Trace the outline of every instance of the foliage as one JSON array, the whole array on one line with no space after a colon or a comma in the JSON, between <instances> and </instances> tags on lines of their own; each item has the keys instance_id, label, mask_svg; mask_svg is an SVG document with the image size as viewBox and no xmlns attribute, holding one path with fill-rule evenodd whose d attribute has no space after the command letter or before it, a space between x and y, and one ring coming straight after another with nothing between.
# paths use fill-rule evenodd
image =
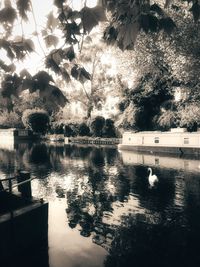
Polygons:
<instances>
[{"instance_id":1,"label":"foliage","mask_svg":"<svg viewBox=\"0 0 200 267\"><path fill-rule=\"evenodd\" d=\"M28 128L32 129L34 132L44 134L46 133L49 127L49 116L47 112L43 110L35 109L31 109L33 110L25 110L23 114L22 120L25 127Z\"/></svg>"},{"instance_id":2,"label":"foliage","mask_svg":"<svg viewBox=\"0 0 200 267\"><path fill-rule=\"evenodd\" d=\"M64 127L64 132L65 136L69 137L72 136L73 136L73 137L78 135L79 128L79 124L77 123L70 122L69 124L65 124Z\"/></svg>"},{"instance_id":3,"label":"foliage","mask_svg":"<svg viewBox=\"0 0 200 267\"><path fill-rule=\"evenodd\" d=\"M80 128L78 130L78 134L81 136L89 136L90 134L90 129L87 125L87 124L83 122L83 123L80 124L78 128Z\"/></svg>"},{"instance_id":4,"label":"foliage","mask_svg":"<svg viewBox=\"0 0 200 267\"><path fill-rule=\"evenodd\" d=\"M136 87L132 89L128 89L124 90L122 100L119 104L119 108L123 113L122 118L118 124L120 126L124 128L134 127L135 129L144 130L149 130L155 127L154 124L154 118L160 111L161 105L165 102L172 98L172 95L170 91L173 80L169 78L169 73L168 69L163 70L159 73L147 73L144 77L140 78Z\"/></svg>"},{"instance_id":5,"label":"foliage","mask_svg":"<svg viewBox=\"0 0 200 267\"><path fill-rule=\"evenodd\" d=\"M53 134L64 134L64 126L61 122L61 124L58 124L54 125L56 124L51 125L50 132Z\"/></svg>"},{"instance_id":6,"label":"foliage","mask_svg":"<svg viewBox=\"0 0 200 267\"><path fill-rule=\"evenodd\" d=\"M46 102L50 102L53 107L57 108L57 106L63 106L66 104L67 100L66 98L59 88L52 84L54 81L52 77L46 72L44 71L40 71L33 76L32 76L25 70L23 70L20 74L20 75L15 74L17 73L12 74L8 74L4 76L4 78L1 83L1 87L0 94L6 104L8 109L11 110L13 109L13 105L12 96L14 96L18 98L19 96L22 92L23 91L28 89L30 93L34 93L34 92L38 91L39 93L40 98L44 100Z\"/></svg>"},{"instance_id":7,"label":"foliage","mask_svg":"<svg viewBox=\"0 0 200 267\"><path fill-rule=\"evenodd\" d=\"M114 121L111 119L106 119L105 121L105 125L103 131L103 136L105 137L109 137L107 138L112 137L116 137L116 130L114 125Z\"/></svg>"},{"instance_id":8,"label":"foliage","mask_svg":"<svg viewBox=\"0 0 200 267\"><path fill-rule=\"evenodd\" d=\"M194 103L188 104L186 106L182 106L179 111L180 121L180 126L182 127L186 127L191 131L197 130L197 126L198 128L200 125L200 103L198 102Z\"/></svg>"},{"instance_id":9,"label":"foliage","mask_svg":"<svg viewBox=\"0 0 200 267\"><path fill-rule=\"evenodd\" d=\"M38 92L43 103L52 107L50 113L66 105L67 99L65 95L56 84L54 76L59 75L66 83L74 79L82 85L82 91L85 97L79 97L87 109L89 118L94 108L101 109L106 100L106 87L114 88L116 84L115 78L107 75L105 66L100 61L100 49L93 49L92 45L85 45L92 38L87 36L100 22L104 22L104 40L109 44L115 44L123 51L134 47L136 52L131 54L137 70L139 69L139 77L145 76L146 82L141 80L138 90L135 85L123 88L122 94L123 98L119 106L122 113L118 123L122 127L134 127L140 129L147 129L156 128L157 122L162 127L168 127L173 116L179 118L179 113L184 113L184 108L177 107L177 113L170 112L164 113L161 109L162 104L171 98L175 79L181 85L191 88L190 98L194 101L198 101L199 75L199 30L200 4L195 0L185 2L177 1L159 0L153 3L148 0L131 1L123 0L119 1L109 0L100 0L97 6L90 8L86 4L79 10L74 10L67 0L55 0L51 11L47 17L46 27L39 31L36 18L34 18L35 30L32 36L27 37L23 30L23 21L29 21L29 12L35 17L31 0L24 0L10 1L6 0L0 6L0 26L2 30L0 37L0 48L7 57L7 61L0 60L1 87L0 92L3 104L10 111L14 110L14 106L23 91L28 89L30 93ZM43 69L32 75L25 70L20 73L16 70L15 62L24 60L37 50L33 39L35 35L40 47L45 44L43 63ZM15 36L14 31L17 20L21 22L22 31L21 36ZM168 122L164 120L165 113L168 117ZM87 48L91 52L88 57ZM82 53L77 56L78 49ZM182 125L186 122L182 117ZM110 78L113 84L109 85ZM146 78L150 73L150 78Z\"/></svg>"},{"instance_id":10,"label":"foliage","mask_svg":"<svg viewBox=\"0 0 200 267\"><path fill-rule=\"evenodd\" d=\"M177 112L172 110L165 110L159 117L157 121L157 122L159 126L162 130L169 130L171 128L175 128L179 126L180 126Z\"/></svg>"},{"instance_id":11,"label":"foliage","mask_svg":"<svg viewBox=\"0 0 200 267\"><path fill-rule=\"evenodd\" d=\"M18 114L14 112L2 111L0 114L0 128L22 128L23 126L21 119L21 118Z\"/></svg>"},{"instance_id":12,"label":"foliage","mask_svg":"<svg viewBox=\"0 0 200 267\"><path fill-rule=\"evenodd\" d=\"M102 137L103 133L103 129L105 124L105 120L104 117L100 116L95 117L92 121L91 120L90 127L91 131L93 135L98 137Z\"/></svg>"},{"instance_id":13,"label":"foliage","mask_svg":"<svg viewBox=\"0 0 200 267\"><path fill-rule=\"evenodd\" d=\"M175 7L168 1L157 1L153 4L149 1L143 0L139 0L139 6L137 1L129 1L125 0L119 1L109 0L101 0L97 6L90 8L86 4L79 10L75 10L68 4L67 0L61 1L54 1L56 12L52 10L47 17L46 27L39 34L37 27L37 22L35 19L36 29L35 35L39 37L41 35L48 48L53 48L46 56L45 61L46 67L63 77L66 81L70 81L70 73L74 78L83 82L90 80L91 76L81 65L74 61L75 56L74 47L78 44L80 51L82 48L82 44L85 38L92 30L96 26L101 22L107 21L106 12L110 19L104 32L104 39L109 43L117 44L122 50L129 49L133 47L140 32L143 31L146 33L159 32L165 32L170 35L176 26L173 19L167 13L170 8ZM34 17L34 12L31 0L19 0L15 2L5 1L4 5L0 10L0 22L6 31L2 36L0 43L0 47L6 52L9 59L12 60L16 58L20 60L24 59L28 54L33 52L35 48L33 41L24 37L15 39L11 38L12 33L12 29L17 19L22 19L22 23L29 18L28 13L32 12ZM195 23L198 23L200 12L200 6L197 0L193 0L188 9L185 5L177 6L177 10L182 9L192 13ZM64 44L59 48L57 48L59 41L57 35L57 31L61 32Z\"/></svg>"}]
</instances>

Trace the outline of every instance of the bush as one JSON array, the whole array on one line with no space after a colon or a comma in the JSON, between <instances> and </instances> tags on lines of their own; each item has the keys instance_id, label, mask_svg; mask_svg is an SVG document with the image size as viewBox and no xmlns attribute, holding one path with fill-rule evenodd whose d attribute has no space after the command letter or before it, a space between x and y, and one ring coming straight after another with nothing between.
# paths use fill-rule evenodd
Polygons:
<instances>
[{"instance_id":1,"label":"bush","mask_svg":"<svg viewBox=\"0 0 200 267\"><path fill-rule=\"evenodd\" d=\"M64 126L64 132L65 136L69 137L71 136L73 137L78 135L79 129L79 124L77 123L70 123Z\"/></svg>"},{"instance_id":2,"label":"bush","mask_svg":"<svg viewBox=\"0 0 200 267\"><path fill-rule=\"evenodd\" d=\"M104 136L109 138L110 137L116 137L116 130L114 125L114 121L111 119L106 119L105 124L103 131L103 134Z\"/></svg>"},{"instance_id":3,"label":"bush","mask_svg":"<svg viewBox=\"0 0 200 267\"><path fill-rule=\"evenodd\" d=\"M102 137L103 133L103 129L105 124L105 120L104 117L100 116L96 116L98 117L95 117L91 123L90 128L93 135L98 137Z\"/></svg>"},{"instance_id":4,"label":"bush","mask_svg":"<svg viewBox=\"0 0 200 267\"><path fill-rule=\"evenodd\" d=\"M60 123L62 124L51 125L50 133L53 134L64 134L64 124Z\"/></svg>"},{"instance_id":5,"label":"bush","mask_svg":"<svg viewBox=\"0 0 200 267\"><path fill-rule=\"evenodd\" d=\"M44 134L46 133L49 127L49 117L48 113L44 110L40 109L29 109L25 110L22 117L22 121L25 127L30 129L37 133Z\"/></svg>"},{"instance_id":6,"label":"bush","mask_svg":"<svg viewBox=\"0 0 200 267\"><path fill-rule=\"evenodd\" d=\"M87 125L87 124L83 122L83 124L82 122L79 126L78 133L80 136L89 136L90 134L90 129Z\"/></svg>"}]
</instances>

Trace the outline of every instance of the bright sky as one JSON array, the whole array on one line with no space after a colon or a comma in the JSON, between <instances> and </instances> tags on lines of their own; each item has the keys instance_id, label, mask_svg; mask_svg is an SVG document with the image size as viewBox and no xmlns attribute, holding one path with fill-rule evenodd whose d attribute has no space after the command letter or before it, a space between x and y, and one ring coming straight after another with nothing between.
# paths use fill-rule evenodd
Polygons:
<instances>
[{"instance_id":1,"label":"bright sky","mask_svg":"<svg viewBox=\"0 0 200 267\"><path fill-rule=\"evenodd\" d=\"M28 17L29 19L28 23L23 22L23 29L26 39L30 39L34 41L35 47L35 52L26 57L26 59L22 62L14 62L17 66L17 71L21 72L20 71L25 68L31 73L33 74L41 69L43 65L42 59L44 58L44 54L41 49L38 41L37 37L32 35L36 30L36 27L34 22L32 13L28 13ZM45 27L46 23L46 17L52 10L53 4L53 0L32 0L32 4L37 24L37 32L39 32ZM69 3L72 8L79 10L84 6L85 0L70 0ZM15 36L22 36L22 30L20 22L17 22L13 32ZM4 50L0 50L0 58L8 64L13 63L5 60L8 58L6 57L6 53ZM87 0L87 7L94 7L98 0ZM41 37L40 37L43 49L47 51L46 52L48 55L48 50L43 42ZM55 7L54 11L57 9Z\"/></svg>"}]
</instances>

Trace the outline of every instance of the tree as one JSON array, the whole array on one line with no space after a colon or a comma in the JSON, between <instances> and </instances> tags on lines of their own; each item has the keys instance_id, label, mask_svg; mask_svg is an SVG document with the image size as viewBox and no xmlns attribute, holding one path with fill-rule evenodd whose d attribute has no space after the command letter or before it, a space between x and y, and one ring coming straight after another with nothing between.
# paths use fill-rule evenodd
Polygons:
<instances>
[{"instance_id":1,"label":"tree","mask_svg":"<svg viewBox=\"0 0 200 267\"><path fill-rule=\"evenodd\" d=\"M25 127L28 128L32 129L34 132L44 134L46 133L49 127L49 117L47 112L43 110L34 109L32 110L26 110L23 114L22 120L24 124Z\"/></svg>"},{"instance_id":2,"label":"tree","mask_svg":"<svg viewBox=\"0 0 200 267\"><path fill-rule=\"evenodd\" d=\"M16 3L5 0L4 6L0 10L1 22L5 32L2 36L0 47L6 52L8 57L12 60L16 58L19 60L23 59L29 54L33 52L35 47L31 39L26 39L22 31L22 38L18 38L13 41L10 37L12 33L13 26L17 19L22 19L21 25L23 30L23 22L28 20L29 11L33 13L35 28L35 34L41 47L41 37L51 50L48 54L43 50L45 57L45 64L47 68L62 76L68 82L70 78L70 74L78 80L90 79L90 76L85 69L74 62L75 54L74 46L78 45L79 49L82 50L82 45L86 35L90 33L94 27L98 25L100 21L106 21L105 10L109 11L110 20L104 32L104 39L109 43L115 43L123 50L133 48L137 37L142 30L147 33L152 32L164 31L169 34L174 30L175 24L164 8L168 8L172 6L170 1L159 1L153 4L149 0L131 1L124 0L120 1L109 0L104 0L98 1L98 5L92 8L88 7L86 4L79 10L73 10L66 0L55 0L54 4L57 9L56 16L53 11L48 15L46 27L40 34L38 31L37 22L34 16L32 1L17 0ZM194 0L188 9L193 15L194 21L197 23L199 19L200 7L197 1ZM8 65L1 61L1 67L4 72L13 72L14 68L12 64ZM63 44L58 49L59 40L56 33L58 29L63 36ZM182 5L179 7L188 10L186 6ZM71 62L68 69L65 64Z\"/></svg>"},{"instance_id":3,"label":"tree","mask_svg":"<svg viewBox=\"0 0 200 267\"><path fill-rule=\"evenodd\" d=\"M100 22L105 21L106 28L104 30L104 38L108 44L117 44L123 51L135 47L144 48L140 40L147 34L144 40L148 40L150 44L154 43L160 50L159 54L164 53L160 46L159 40L160 36L168 41L168 43L172 43L172 38L169 37L170 33L174 39L172 47L174 56L180 50L190 53L192 45L188 45L182 41L185 34L181 34L182 28L187 29L187 38L192 31L198 33L198 27L200 12L200 6L197 0L193 0L187 5L179 1L172 2L159 0L154 3L148 0L130 1L125 0L119 1L109 0L102 0L98 1L99 5L92 7L88 7L86 2L79 10L75 10L68 4L67 0L55 0L54 3L56 10L52 9L47 18L46 26L40 32L34 13L33 5L31 0L25 1L24 0L12 1L5 0L0 9L0 23L3 30L0 39L0 47L3 51L7 60L0 60L2 89L1 90L1 95L7 107L12 111L13 105L13 96L18 97L21 92L27 89L31 92L39 91L41 98L45 101L50 101L54 105L63 107L67 101L67 99L57 86L54 77L60 76L68 83L72 77L84 84L86 80L92 82L92 73L89 73L84 66L77 61L76 52L82 51L84 42L93 29ZM44 54L42 60L43 64L42 69L32 75L25 70L20 74L16 71L15 60L22 61L36 49L35 41L36 39ZM35 26L35 30L31 38L27 38L23 30L24 21L30 20L30 12L32 13ZM93 102L97 106L101 104L97 97L88 98L88 118L93 107ZM14 36L14 28L18 19L21 25L21 36ZM198 60L192 61L192 65L198 69L199 65ZM196 45L192 53L198 55L198 50ZM189 66L184 59L183 65L189 69ZM179 29L179 35L172 33L177 29ZM178 58L180 63L183 58L180 54ZM146 51L149 56L151 52L151 48ZM198 45L198 39L192 38ZM165 53L169 54L169 50L165 49ZM155 56L147 58L154 60ZM174 67L173 71L177 71L178 68ZM198 78L194 87L197 87ZM168 55L169 62L173 62L172 61ZM45 42L46 48L42 48ZM175 15L177 13L178 22ZM180 68L179 73L183 73ZM165 57L165 63L168 63ZM110 22L106 21L107 17Z\"/></svg>"}]
</instances>

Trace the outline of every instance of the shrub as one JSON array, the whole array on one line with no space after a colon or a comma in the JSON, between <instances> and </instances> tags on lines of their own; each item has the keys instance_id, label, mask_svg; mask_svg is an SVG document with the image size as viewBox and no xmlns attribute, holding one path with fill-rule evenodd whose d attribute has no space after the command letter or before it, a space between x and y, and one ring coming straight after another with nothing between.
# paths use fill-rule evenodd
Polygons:
<instances>
[{"instance_id":1,"label":"shrub","mask_svg":"<svg viewBox=\"0 0 200 267\"><path fill-rule=\"evenodd\" d=\"M111 119L106 119L105 124L103 131L103 135L106 137L116 137L116 130L114 125L114 121Z\"/></svg>"},{"instance_id":2,"label":"shrub","mask_svg":"<svg viewBox=\"0 0 200 267\"><path fill-rule=\"evenodd\" d=\"M65 136L69 137L71 136L73 137L78 135L79 129L79 124L77 123L70 123L64 126L64 132Z\"/></svg>"},{"instance_id":3,"label":"shrub","mask_svg":"<svg viewBox=\"0 0 200 267\"><path fill-rule=\"evenodd\" d=\"M78 134L81 136L89 136L90 134L90 129L87 125L87 124L83 122L83 123L80 124L78 128L80 128L78 130Z\"/></svg>"},{"instance_id":4,"label":"shrub","mask_svg":"<svg viewBox=\"0 0 200 267\"><path fill-rule=\"evenodd\" d=\"M25 127L28 128L32 129L34 132L44 134L46 133L49 127L49 117L48 113L44 110L40 109L28 109L26 110L25 110L22 117L22 121Z\"/></svg>"},{"instance_id":5,"label":"shrub","mask_svg":"<svg viewBox=\"0 0 200 267\"><path fill-rule=\"evenodd\" d=\"M94 118L90 125L90 128L93 135L96 136L101 137L103 134L103 128L105 124L105 120L104 117L100 116L98 116Z\"/></svg>"},{"instance_id":6,"label":"shrub","mask_svg":"<svg viewBox=\"0 0 200 267\"><path fill-rule=\"evenodd\" d=\"M74 136L74 133L70 125L65 125L64 128L64 132L65 136L70 137L70 136Z\"/></svg>"},{"instance_id":7,"label":"shrub","mask_svg":"<svg viewBox=\"0 0 200 267\"><path fill-rule=\"evenodd\" d=\"M50 133L53 134L64 134L64 125L62 122L61 124L57 124L51 125Z\"/></svg>"}]
</instances>

